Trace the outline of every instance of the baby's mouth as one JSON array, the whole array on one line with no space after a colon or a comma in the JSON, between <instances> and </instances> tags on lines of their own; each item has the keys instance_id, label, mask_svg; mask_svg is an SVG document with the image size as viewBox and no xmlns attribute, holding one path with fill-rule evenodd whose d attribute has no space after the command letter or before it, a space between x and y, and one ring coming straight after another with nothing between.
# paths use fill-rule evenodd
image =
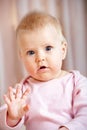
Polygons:
<instances>
[{"instance_id":1,"label":"baby's mouth","mask_svg":"<svg viewBox=\"0 0 87 130\"><path fill-rule=\"evenodd\" d=\"M44 66L42 66L38 69L46 69L48 67Z\"/></svg>"},{"instance_id":2,"label":"baby's mouth","mask_svg":"<svg viewBox=\"0 0 87 130\"><path fill-rule=\"evenodd\" d=\"M43 74L44 73L48 73L50 69L49 68L49 67L43 65L39 67L38 72Z\"/></svg>"}]
</instances>

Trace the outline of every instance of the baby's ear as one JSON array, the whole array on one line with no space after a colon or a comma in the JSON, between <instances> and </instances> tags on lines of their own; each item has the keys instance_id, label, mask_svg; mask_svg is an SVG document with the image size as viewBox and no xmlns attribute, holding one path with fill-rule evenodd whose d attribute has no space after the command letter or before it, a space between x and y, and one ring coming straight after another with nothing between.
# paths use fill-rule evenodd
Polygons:
<instances>
[{"instance_id":1,"label":"baby's ear","mask_svg":"<svg viewBox=\"0 0 87 130\"><path fill-rule=\"evenodd\" d=\"M22 58L22 54L21 50L18 50L19 59L20 58Z\"/></svg>"},{"instance_id":2,"label":"baby's ear","mask_svg":"<svg viewBox=\"0 0 87 130\"><path fill-rule=\"evenodd\" d=\"M67 50L67 43L68 42L64 41L62 43L62 59L64 60L66 56Z\"/></svg>"}]
</instances>

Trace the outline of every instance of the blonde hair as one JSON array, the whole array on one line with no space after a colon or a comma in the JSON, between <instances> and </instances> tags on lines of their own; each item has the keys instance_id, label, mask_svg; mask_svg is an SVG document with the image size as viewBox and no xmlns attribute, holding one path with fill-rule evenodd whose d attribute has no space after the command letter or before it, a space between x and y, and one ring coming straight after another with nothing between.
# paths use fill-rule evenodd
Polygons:
<instances>
[{"instance_id":1,"label":"blonde hair","mask_svg":"<svg viewBox=\"0 0 87 130\"><path fill-rule=\"evenodd\" d=\"M59 19L57 19L54 17L50 15L43 12L34 12L27 14L21 21L18 26L16 30L16 34L18 35L19 31L29 31L27 30L32 31L42 28L43 28L47 25L51 25L51 26L55 27L55 28L62 39L64 41L65 40L61 25Z\"/></svg>"}]
</instances>

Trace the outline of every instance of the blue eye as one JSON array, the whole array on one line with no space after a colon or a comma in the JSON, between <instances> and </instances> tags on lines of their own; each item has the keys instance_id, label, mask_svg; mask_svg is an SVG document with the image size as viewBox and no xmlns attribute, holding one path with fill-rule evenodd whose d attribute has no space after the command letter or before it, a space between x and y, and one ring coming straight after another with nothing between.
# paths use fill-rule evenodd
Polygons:
<instances>
[{"instance_id":1,"label":"blue eye","mask_svg":"<svg viewBox=\"0 0 87 130\"><path fill-rule=\"evenodd\" d=\"M46 51L50 51L52 48L52 46L46 46Z\"/></svg>"},{"instance_id":2,"label":"blue eye","mask_svg":"<svg viewBox=\"0 0 87 130\"><path fill-rule=\"evenodd\" d=\"M32 51L29 51L28 50L27 55L34 55L35 53L35 52L31 50Z\"/></svg>"}]
</instances>

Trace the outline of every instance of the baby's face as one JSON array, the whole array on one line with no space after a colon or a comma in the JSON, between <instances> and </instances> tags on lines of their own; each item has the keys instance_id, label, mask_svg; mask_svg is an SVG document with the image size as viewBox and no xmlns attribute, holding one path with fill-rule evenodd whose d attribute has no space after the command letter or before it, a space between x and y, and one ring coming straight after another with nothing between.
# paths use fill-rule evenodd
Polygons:
<instances>
[{"instance_id":1,"label":"baby's face","mask_svg":"<svg viewBox=\"0 0 87 130\"><path fill-rule=\"evenodd\" d=\"M61 73L62 60L65 58L66 50L66 43L61 43L61 40L59 36L58 37L58 33L55 28L51 26L48 26L43 29L39 29L39 30L23 32L19 34L18 39L18 43L20 47L20 54L26 69L31 76L36 79L42 81L46 81L59 77L59 76Z\"/></svg>"}]
</instances>

